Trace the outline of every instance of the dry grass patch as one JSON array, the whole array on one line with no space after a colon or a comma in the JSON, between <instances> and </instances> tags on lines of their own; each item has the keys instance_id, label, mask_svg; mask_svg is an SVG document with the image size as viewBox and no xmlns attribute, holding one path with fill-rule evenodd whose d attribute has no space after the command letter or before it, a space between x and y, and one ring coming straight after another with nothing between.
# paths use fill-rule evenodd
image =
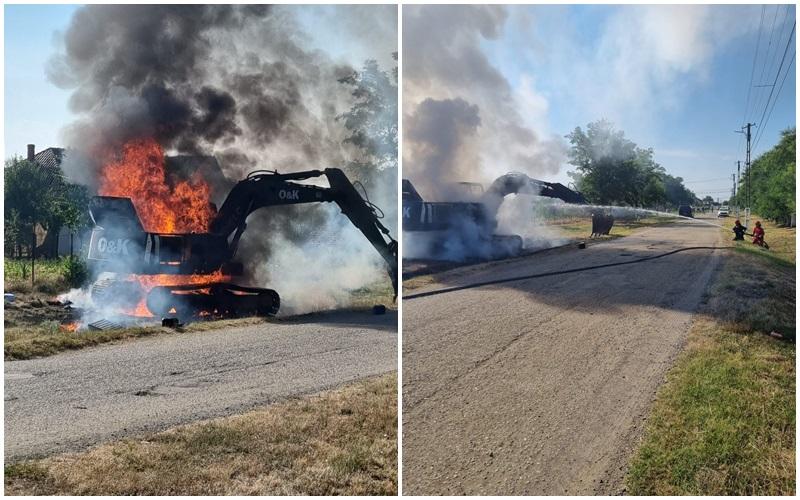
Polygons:
<instances>
[{"instance_id":1,"label":"dry grass patch","mask_svg":"<svg viewBox=\"0 0 800 500\"><path fill-rule=\"evenodd\" d=\"M84 330L72 332L66 330L59 325L74 319L72 312L67 312L62 305L47 303L53 297L38 293L21 293L15 302L5 304L4 358L6 361L27 359L52 355L63 351L83 348L111 342L122 341L153 335L208 331L292 320L294 316L280 317L253 317L222 320L197 321L176 329L164 328L157 324L142 326L133 326L114 330L100 331ZM391 284L385 280L381 282L352 292L348 310L367 311L377 304L384 304L390 309L396 309Z\"/></svg>"},{"instance_id":2,"label":"dry grass patch","mask_svg":"<svg viewBox=\"0 0 800 500\"><path fill-rule=\"evenodd\" d=\"M677 217L659 216L651 216L638 219L616 219L609 235L600 236L596 239L612 239L627 236L639 229L646 227L652 227L670 224L677 220ZM592 227L591 220L587 218L577 218L553 223L553 227L557 228L564 236L573 239L585 239L590 237Z\"/></svg>"},{"instance_id":3,"label":"dry grass patch","mask_svg":"<svg viewBox=\"0 0 800 500\"><path fill-rule=\"evenodd\" d=\"M796 228L792 228L779 226L769 221L762 219L757 216L751 216L751 222L748 231L752 233L752 228L756 220L760 220L765 231L765 240L769 245L771 249L767 250L752 244L752 237L746 237L745 242L735 242L739 251L762 256L773 261L787 265L796 265ZM732 229L733 225L733 221L731 219L724 230L726 237L732 239L733 237Z\"/></svg>"},{"instance_id":4,"label":"dry grass patch","mask_svg":"<svg viewBox=\"0 0 800 500\"><path fill-rule=\"evenodd\" d=\"M180 427L140 439L128 439L100 446L87 452L5 465L5 494L10 495L212 495L397 495L397 379L395 373L356 383L340 389L275 405L245 414Z\"/></svg>"},{"instance_id":5,"label":"dry grass patch","mask_svg":"<svg viewBox=\"0 0 800 500\"><path fill-rule=\"evenodd\" d=\"M736 252L728 255L690 332L688 345L667 377L648 420L643 441L632 463L627 480L629 493L638 495L795 495L795 475L796 376L795 369L795 269L756 255ZM770 336L771 331L783 334L784 340Z\"/></svg>"}]
</instances>

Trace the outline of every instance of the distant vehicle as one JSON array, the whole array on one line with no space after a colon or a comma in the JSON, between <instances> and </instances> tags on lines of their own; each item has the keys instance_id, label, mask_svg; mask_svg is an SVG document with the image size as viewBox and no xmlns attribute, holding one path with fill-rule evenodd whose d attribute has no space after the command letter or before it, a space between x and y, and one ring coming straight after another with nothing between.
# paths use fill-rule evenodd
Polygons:
<instances>
[{"instance_id":1,"label":"distant vehicle","mask_svg":"<svg viewBox=\"0 0 800 500\"><path fill-rule=\"evenodd\" d=\"M691 218L695 217L693 215L692 207L688 205L681 205L678 209L678 215Z\"/></svg>"},{"instance_id":2,"label":"distant vehicle","mask_svg":"<svg viewBox=\"0 0 800 500\"><path fill-rule=\"evenodd\" d=\"M729 215L729 207L725 206L722 206L719 210L717 214L717 218L724 217L728 217Z\"/></svg>"}]
</instances>

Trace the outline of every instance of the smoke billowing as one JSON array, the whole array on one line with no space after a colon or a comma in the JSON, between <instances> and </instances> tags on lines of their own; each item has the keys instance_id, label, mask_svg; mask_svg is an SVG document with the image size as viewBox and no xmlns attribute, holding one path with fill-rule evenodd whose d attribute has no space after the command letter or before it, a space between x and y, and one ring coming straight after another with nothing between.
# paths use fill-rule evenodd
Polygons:
<instances>
[{"instance_id":1,"label":"smoke billowing","mask_svg":"<svg viewBox=\"0 0 800 500\"><path fill-rule=\"evenodd\" d=\"M511 171L521 171L538 178L557 173L565 156L566 148L561 138L541 135L534 131L520 112L522 105L507 79L484 53L481 43L501 37L508 17L506 8L498 6L408 6L403 9L404 17L404 176L411 179L421 191L435 197L445 190L447 183L467 181L488 183L501 174Z\"/></svg>"},{"instance_id":2,"label":"smoke billowing","mask_svg":"<svg viewBox=\"0 0 800 500\"><path fill-rule=\"evenodd\" d=\"M396 49L396 9L384 6L332 7L317 19L318 10L312 7L241 5L89 5L77 11L63 37L63 49L52 57L46 73L54 84L72 91L69 107L79 118L62 131L66 144L73 152L63 166L68 177L96 188L102 153L116 150L132 139L155 138L170 155L214 155L231 185L256 168L284 172L341 167L356 181L357 172L347 170L347 165L369 163L368 152L346 140L352 133L339 117L354 105L353 87L340 81L360 69L366 60L353 60L345 54L352 53L385 62ZM315 281L326 282L331 266L371 267L371 272L358 274L371 280L382 267L379 259L364 257L374 250L363 237L338 240L327 237L349 222L336 211L316 204L277 210L264 209L250 218L236 257L244 263L251 283L280 290L287 273L274 264L280 261L287 269L304 266L303 280L307 280L309 293L327 288L310 286ZM391 216L395 213L395 175L384 171L371 174L370 198ZM310 35L307 29L332 18L363 17L367 15L382 17L367 30L320 28ZM327 42L319 36L335 36L336 56L320 48ZM350 256L348 262L330 258L336 254ZM387 227L396 232L396 224L386 218ZM366 252L354 251L349 245L365 248Z\"/></svg>"}]
</instances>

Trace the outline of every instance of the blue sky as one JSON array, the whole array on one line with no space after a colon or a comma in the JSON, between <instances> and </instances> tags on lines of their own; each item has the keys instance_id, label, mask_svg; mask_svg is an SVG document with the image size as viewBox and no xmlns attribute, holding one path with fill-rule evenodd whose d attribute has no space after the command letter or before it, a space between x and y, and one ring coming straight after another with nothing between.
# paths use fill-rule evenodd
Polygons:
<instances>
[{"instance_id":1,"label":"blue sky","mask_svg":"<svg viewBox=\"0 0 800 500\"><path fill-rule=\"evenodd\" d=\"M509 8L503 33L494 40L484 40L481 47L523 101L531 100L536 123L527 123L536 131L564 136L575 127L603 117L610 119L638 145L655 148L656 158L670 173L683 177L697 194L725 197L731 186L730 175L736 170L735 160L745 160L743 135L734 133L746 119L760 124L770 87L754 87L747 116L744 109L761 24L761 40L754 84L772 84L795 19L795 6L766 5L761 23L762 6L712 6L688 13L646 12L636 6L517 6ZM781 130L796 124L795 68L793 63L753 157L776 144ZM781 78L796 48L792 37ZM559 180L566 180L567 165L558 175Z\"/></svg>"},{"instance_id":2,"label":"blue sky","mask_svg":"<svg viewBox=\"0 0 800 500\"><path fill-rule=\"evenodd\" d=\"M75 118L68 110L69 91L59 89L46 79L45 66L49 58L55 52L57 32L65 30L72 14L78 7L70 5L5 5L4 10L5 62L5 119L4 158L14 155L25 156L27 143L34 143L38 150L51 146L59 146L58 131Z\"/></svg>"},{"instance_id":3,"label":"blue sky","mask_svg":"<svg viewBox=\"0 0 800 500\"><path fill-rule=\"evenodd\" d=\"M609 118L640 146L654 147L657 160L672 174L682 176L697 194L728 189L736 159L745 159L742 136L733 132L744 122L747 91L761 23L761 39L754 84L771 84L796 15L792 5L784 22L785 6L765 6L762 24L762 6L737 7L711 6L703 14L703 21L686 29L661 34L653 46L663 51L661 62L637 44L616 46L621 25L626 36L636 7L591 6L511 6L503 32L495 40L484 40L482 48L511 85L537 111L530 114L532 128L543 133L561 135L601 117ZM46 80L44 67L56 47L58 32L65 30L76 5L6 5L5 13L5 157L25 154L25 144L35 143L38 149L59 144L59 130L74 119L67 107L69 92L56 87ZM795 68L793 64L753 156L776 144L781 129L795 125L796 93ZM338 39L335 32L324 33L330 22L318 23L320 9L330 20L337 13L318 8L298 17L312 35L310 42L328 50L336 57L347 58L351 46L329 42ZM759 123L769 87L754 88L746 118ZM369 30L352 25L347 28L352 36L370 36ZM630 67L607 67L628 57ZM632 87L618 90L615 86L626 83L630 72ZM784 64L789 62L795 50L794 38ZM670 38L676 35L690 43L684 46ZM556 180L568 180L565 165ZM770 34L774 40L768 56L765 50Z\"/></svg>"}]
</instances>

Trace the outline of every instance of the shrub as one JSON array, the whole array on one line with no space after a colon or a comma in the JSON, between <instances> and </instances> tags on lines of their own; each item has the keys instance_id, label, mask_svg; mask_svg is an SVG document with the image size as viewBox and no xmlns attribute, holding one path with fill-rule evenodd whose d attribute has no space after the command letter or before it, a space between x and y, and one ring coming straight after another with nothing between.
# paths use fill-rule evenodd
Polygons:
<instances>
[{"instance_id":1,"label":"shrub","mask_svg":"<svg viewBox=\"0 0 800 500\"><path fill-rule=\"evenodd\" d=\"M62 272L64 279L69 286L73 288L79 288L87 281L89 273L85 261L75 256L70 256L62 259Z\"/></svg>"}]
</instances>

